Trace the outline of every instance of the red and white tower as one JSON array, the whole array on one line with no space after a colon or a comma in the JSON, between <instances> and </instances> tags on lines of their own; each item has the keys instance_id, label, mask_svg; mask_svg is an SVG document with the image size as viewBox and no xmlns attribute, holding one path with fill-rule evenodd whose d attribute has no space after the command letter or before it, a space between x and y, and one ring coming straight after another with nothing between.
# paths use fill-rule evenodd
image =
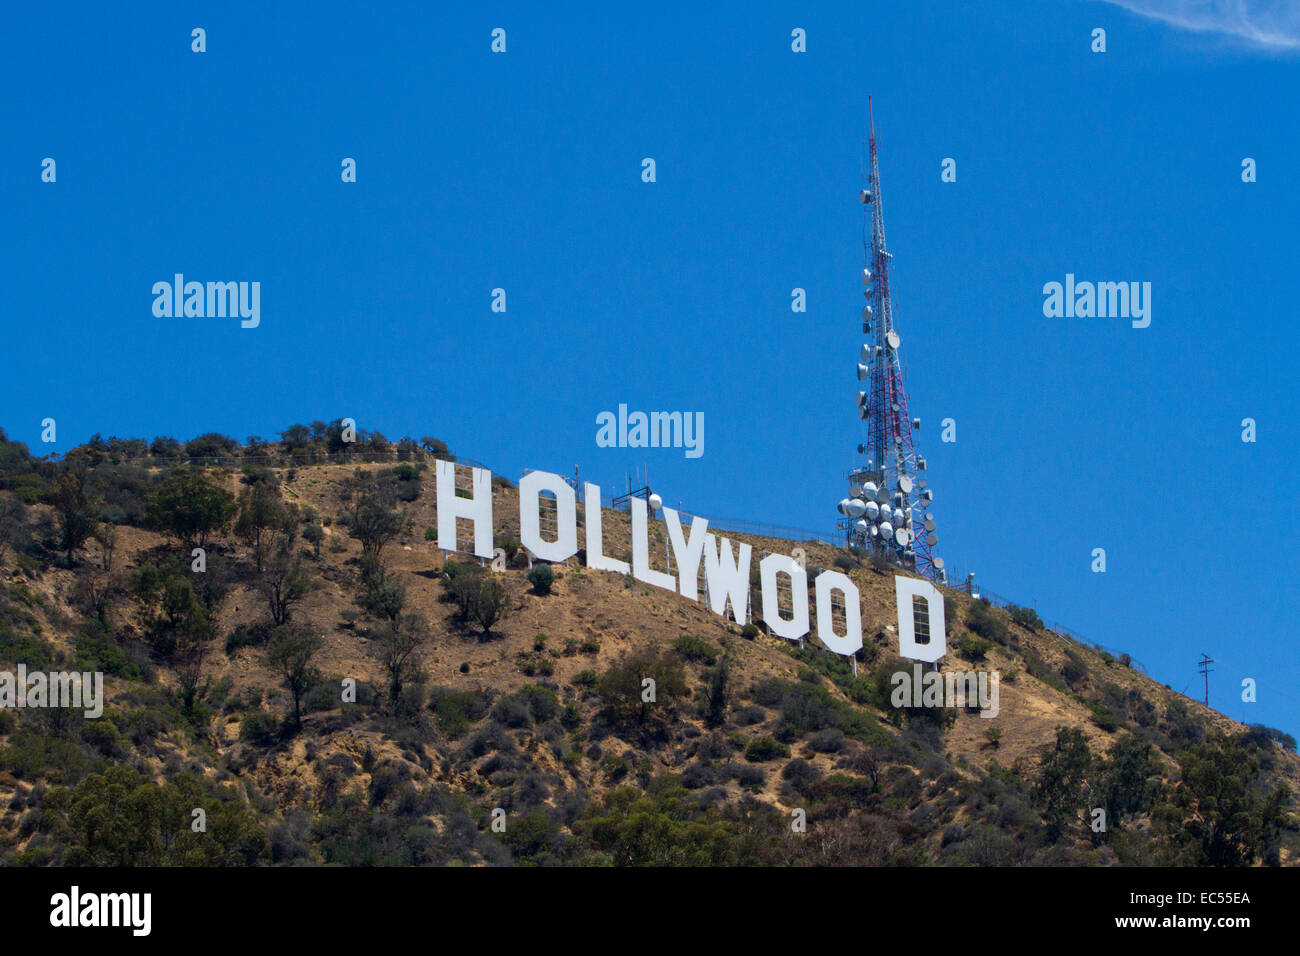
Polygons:
<instances>
[{"instance_id":1,"label":"red and white tower","mask_svg":"<svg viewBox=\"0 0 1300 956\"><path fill-rule=\"evenodd\" d=\"M943 561L931 554L937 540L931 507L933 492L926 486L926 461L917 451L912 433L920 428L920 420L910 418L900 355L902 340L896 326L889 274L892 257L886 246L874 117L870 115L869 168L867 187L859 195L871 222L869 243L864 230L864 268L862 274L866 303L862 311L862 329L865 341L857 365L859 417L865 422L865 441L858 445L858 464L849 472L849 496L838 503L849 546L873 550L893 562L934 580L943 580Z\"/></svg>"}]
</instances>

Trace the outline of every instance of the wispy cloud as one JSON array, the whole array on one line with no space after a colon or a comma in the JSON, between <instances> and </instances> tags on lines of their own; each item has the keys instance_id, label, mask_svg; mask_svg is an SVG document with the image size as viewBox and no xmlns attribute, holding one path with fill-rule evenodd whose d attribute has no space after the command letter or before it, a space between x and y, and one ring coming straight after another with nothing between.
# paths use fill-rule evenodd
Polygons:
<instances>
[{"instance_id":1,"label":"wispy cloud","mask_svg":"<svg viewBox=\"0 0 1300 956\"><path fill-rule=\"evenodd\" d=\"M1103 0L1141 15L1168 23L1186 30L1230 36L1255 47L1278 52L1300 52L1300 3L1295 0Z\"/></svg>"}]
</instances>

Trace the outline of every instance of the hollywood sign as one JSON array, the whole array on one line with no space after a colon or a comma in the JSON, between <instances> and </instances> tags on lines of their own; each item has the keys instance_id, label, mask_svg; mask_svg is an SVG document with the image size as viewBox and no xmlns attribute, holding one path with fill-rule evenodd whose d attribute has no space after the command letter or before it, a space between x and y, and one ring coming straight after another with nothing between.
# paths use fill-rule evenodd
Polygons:
<instances>
[{"instance_id":1,"label":"hollywood sign","mask_svg":"<svg viewBox=\"0 0 1300 956\"><path fill-rule=\"evenodd\" d=\"M689 532L684 531L678 512L665 506L661 509L676 567L676 575L649 567L649 509L646 499L631 497L631 564L603 553L601 488L586 481L583 496L590 504L585 513L586 567L618 573L698 602L698 579L702 562L711 612L725 617L728 601L737 624L746 624L753 550L748 543L734 542L709 532L707 518L692 516ZM579 551L576 491L562 475L541 471L531 471L518 482L521 544L539 560L563 563ZM467 519L473 523L474 555L487 559L494 558L492 475L488 469L473 467L470 496L457 494L455 463L436 460L437 546L444 551L457 551L457 518ZM771 553L759 561L762 618L772 634L795 642L811 632L807 571L794 556ZM943 596L930 582L896 575L899 652L902 657L931 664L946 654ZM852 655L863 646L860 595L853 581L843 572L823 569L814 580L816 636L823 645L837 654ZM554 540L544 539L541 526L541 500L544 495L556 502L556 530ZM790 617L782 617L778 598L779 576L788 577L792 597ZM834 631L834 595L843 599L844 633ZM928 623L928 635L918 633L918 618Z\"/></svg>"}]
</instances>

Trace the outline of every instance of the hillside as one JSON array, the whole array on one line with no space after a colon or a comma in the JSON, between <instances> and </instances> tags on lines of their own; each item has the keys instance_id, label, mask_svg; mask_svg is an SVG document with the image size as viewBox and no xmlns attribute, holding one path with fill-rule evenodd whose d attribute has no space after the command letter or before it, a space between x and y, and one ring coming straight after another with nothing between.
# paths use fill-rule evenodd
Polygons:
<instances>
[{"instance_id":1,"label":"hillside","mask_svg":"<svg viewBox=\"0 0 1300 956\"><path fill-rule=\"evenodd\" d=\"M1001 676L999 714L990 720L963 708L895 708L889 676L913 667L898 658L893 568L829 545L717 532L762 554L806 550L808 570L844 569L861 590L864 645L853 668L810 638L796 644L714 614L707 605L574 560L555 565L549 591L521 549L517 489L499 476L493 483L496 544L512 554L501 573L471 555L438 549L433 458L448 456L442 443L368 439L355 451L335 452L329 427L303 428L277 443L89 443L59 461L34 459L16 442L0 448L0 669L104 671L106 708L98 721L55 709L0 709L0 851L8 864L456 864L552 863L972 865L1295 864L1299 845L1296 797L1300 763L1286 734L1236 723L1102 653L1044 628L1032 612L1010 613L945 589L949 648L939 670L994 670ZM603 511L605 554L628 560L632 549L628 513ZM650 521L651 566L665 570L665 525ZM641 701L642 678L654 676L658 699ZM207 569L191 570L194 544L202 542ZM1106 830L1090 827L1091 809L1106 808ZM193 809L205 809L206 830L192 829Z\"/></svg>"}]
</instances>

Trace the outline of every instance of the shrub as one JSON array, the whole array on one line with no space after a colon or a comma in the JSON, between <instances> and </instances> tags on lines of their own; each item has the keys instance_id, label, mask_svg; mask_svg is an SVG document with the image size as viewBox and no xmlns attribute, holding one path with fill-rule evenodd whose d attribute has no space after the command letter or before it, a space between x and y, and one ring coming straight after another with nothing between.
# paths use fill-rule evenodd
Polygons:
<instances>
[{"instance_id":1,"label":"shrub","mask_svg":"<svg viewBox=\"0 0 1300 956\"><path fill-rule=\"evenodd\" d=\"M846 741L843 731L838 728L826 728L814 733L809 740L809 744L813 750L819 753L836 753L844 748Z\"/></svg>"},{"instance_id":2,"label":"shrub","mask_svg":"<svg viewBox=\"0 0 1300 956\"><path fill-rule=\"evenodd\" d=\"M963 632L957 641L958 647L962 655L972 662L983 660L987 652L991 646L990 642L968 632Z\"/></svg>"},{"instance_id":3,"label":"shrub","mask_svg":"<svg viewBox=\"0 0 1300 956\"><path fill-rule=\"evenodd\" d=\"M1009 632L1004 622L1000 620L990 606L982 602L976 602L971 605L966 618L966 626L977 635L995 643L1006 646L1010 643L1010 637Z\"/></svg>"},{"instance_id":4,"label":"shrub","mask_svg":"<svg viewBox=\"0 0 1300 956\"><path fill-rule=\"evenodd\" d=\"M491 714L493 720L511 728L520 728L528 726L531 722L531 715L526 703L513 695L501 698L493 708Z\"/></svg>"},{"instance_id":5,"label":"shrub","mask_svg":"<svg viewBox=\"0 0 1300 956\"><path fill-rule=\"evenodd\" d=\"M1062 665L1060 671L1062 678L1072 687L1079 683L1089 675L1086 664L1078 652L1071 648L1067 648L1066 653L1067 660Z\"/></svg>"},{"instance_id":6,"label":"shrub","mask_svg":"<svg viewBox=\"0 0 1300 956\"><path fill-rule=\"evenodd\" d=\"M740 785L748 789L757 789L762 787L766 780L766 772L761 767L742 765L737 772L737 780Z\"/></svg>"},{"instance_id":7,"label":"shrub","mask_svg":"<svg viewBox=\"0 0 1300 956\"><path fill-rule=\"evenodd\" d=\"M225 645L225 651L227 655L233 655L239 648L246 647L260 646L269 640L272 628L269 622L260 621L252 624L237 626L227 637Z\"/></svg>"},{"instance_id":8,"label":"shrub","mask_svg":"<svg viewBox=\"0 0 1300 956\"><path fill-rule=\"evenodd\" d=\"M744 752L745 759L754 763L767 761L775 759L789 757L789 747L768 736L763 736L750 741Z\"/></svg>"},{"instance_id":9,"label":"shrub","mask_svg":"<svg viewBox=\"0 0 1300 956\"><path fill-rule=\"evenodd\" d=\"M674 651L686 661L703 663L710 666L716 663L719 652L715 646L697 637L690 635L683 635L674 642Z\"/></svg>"},{"instance_id":10,"label":"shrub","mask_svg":"<svg viewBox=\"0 0 1300 956\"><path fill-rule=\"evenodd\" d=\"M667 653L647 648L634 653L624 655L599 678L597 689L607 715L619 722L643 724L650 718L665 722L670 718L674 699L686 695L687 687L681 662ZM654 681L656 700L652 703L643 699L643 681L648 678Z\"/></svg>"},{"instance_id":11,"label":"shrub","mask_svg":"<svg viewBox=\"0 0 1300 956\"><path fill-rule=\"evenodd\" d=\"M802 794L806 792L810 785L820 779L823 774L813 765L800 757L790 761L782 768L781 779L788 781L796 792Z\"/></svg>"},{"instance_id":12,"label":"shrub","mask_svg":"<svg viewBox=\"0 0 1300 956\"><path fill-rule=\"evenodd\" d=\"M682 784L688 789L694 790L712 784L715 778L713 769L700 763L693 763L687 767L681 776Z\"/></svg>"},{"instance_id":13,"label":"shrub","mask_svg":"<svg viewBox=\"0 0 1300 956\"><path fill-rule=\"evenodd\" d=\"M1022 607L1013 604L1009 604L1006 609L1012 621L1021 626L1033 631L1043 630L1044 625L1036 611L1030 608Z\"/></svg>"},{"instance_id":14,"label":"shrub","mask_svg":"<svg viewBox=\"0 0 1300 956\"><path fill-rule=\"evenodd\" d=\"M485 694L444 687L436 686L430 689L429 700L429 707L434 713L440 729L448 736L454 738L462 736L468 729L469 723L481 720L487 713L491 698Z\"/></svg>"},{"instance_id":15,"label":"shrub","mask_svg":"<svg viewBox=\"0 0 1300 956\"><path fill-rule=\"evenodd\" d=\"M538 563L530 570L527 576L528 580L538 594L543 595L550 594L555 577L554 572L549 564Z\"/></svg>"},{"instance_id":16,"label":"shrub","mask_svg":"<svg viewBox=\"0 0 1300 956\"><path fill-rule=\"evenodd\" d=\"M1106 706L1094 703L1088 705L1094 723L1101 729L1107 732L1113 732L1118 729L1120 722L1119 718Z\"/></svg>"},{"instance_id":17,"label":"shrub","mask_svg":"<svg viewBox=\"0 0 1300 956\"><path fill-rule=\"evenodd\" d=\"M269 744L273 740L279 729L280 725L279 719L269 712L262 710L257 710L249 713L241 720L240 729L240 737L244 740L261 745Z\"/></svg>"},{"instance_id":18,"label":"shrub","mask_svg":"<svg viewBox=\"0 0 1300 956\"><path fill-rule=\"evenodd\" d=\"M744 625L741 631L741 636L748 640L754 640L761 633L758 627L751 622Z\"/></svg>"}]
</instances>

